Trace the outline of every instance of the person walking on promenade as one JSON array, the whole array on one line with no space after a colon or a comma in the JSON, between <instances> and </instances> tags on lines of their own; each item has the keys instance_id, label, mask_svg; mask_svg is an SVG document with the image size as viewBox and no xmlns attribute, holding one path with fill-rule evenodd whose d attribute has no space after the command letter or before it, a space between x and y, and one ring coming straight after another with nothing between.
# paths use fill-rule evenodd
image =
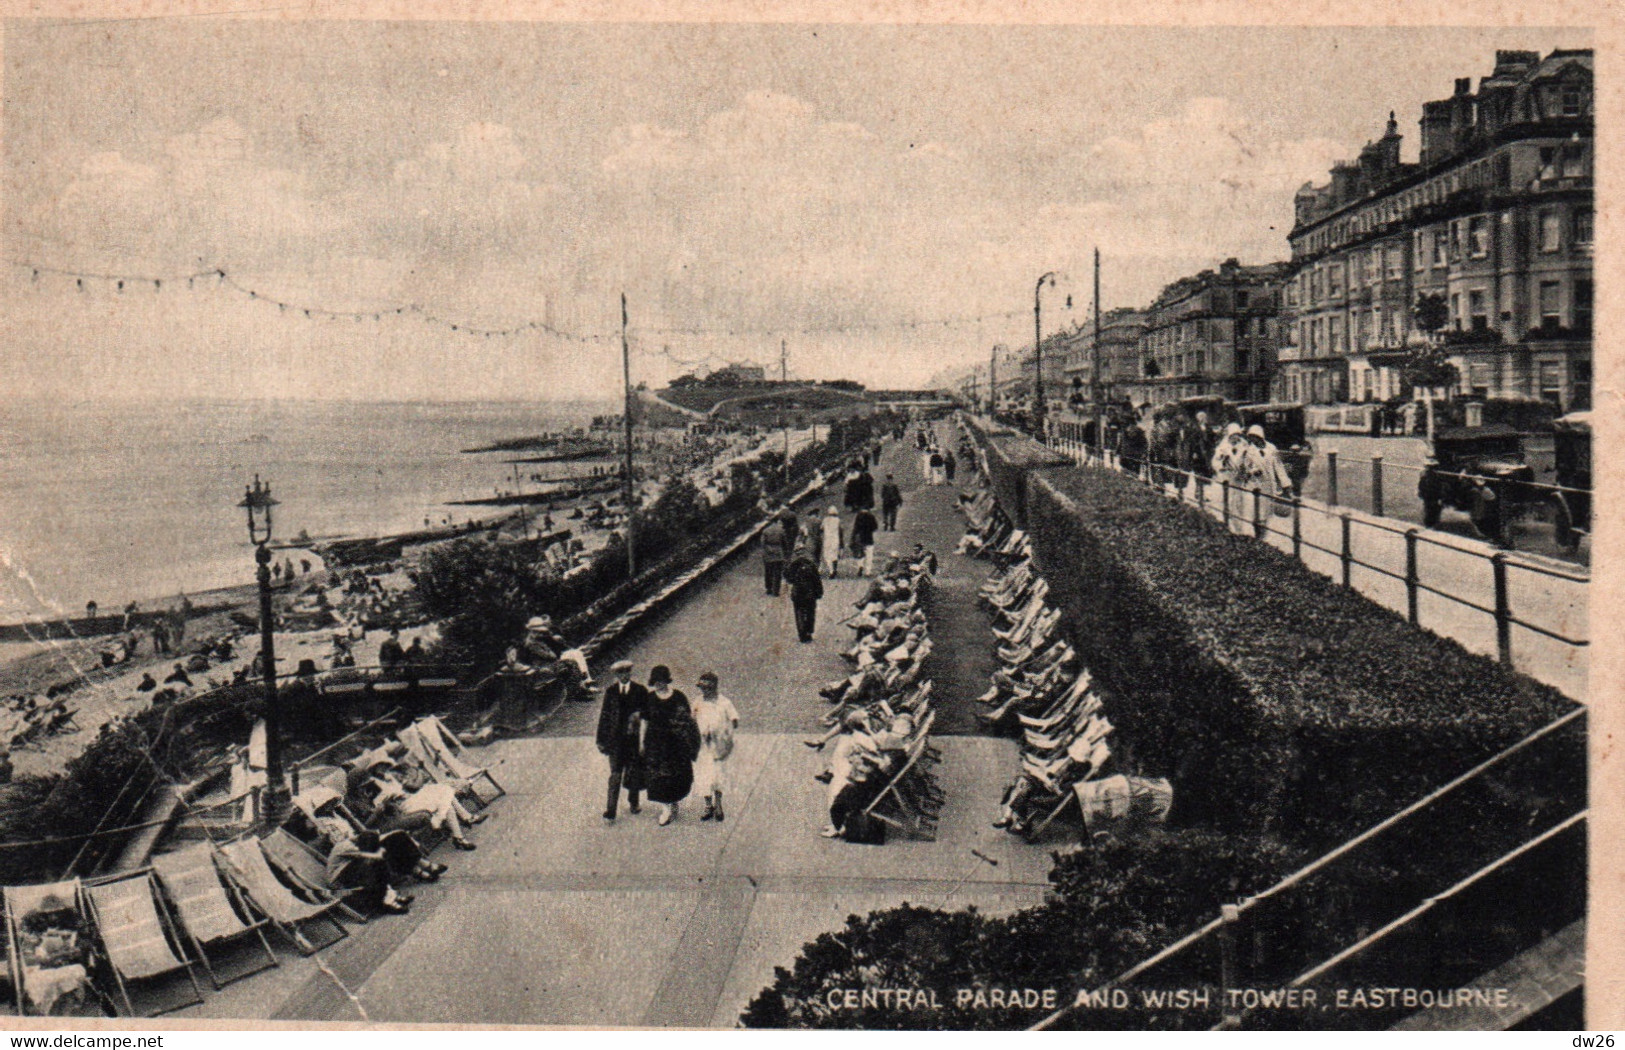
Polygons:
<instances>
[{"instance_id":1,"label":"person walking on promenade","mask_svg":"<svg viewBox=\"0 0 1625 1050\"><path fill-rule=\"evenodd\" d=\"M850 549L854 557L859 559L858 575L867 577L873 574L873 553L878 523L871 509L865 508L859 510L853 519L851 527Z\"/></svg>"},{"instance_id":2,"label":"person walking on promenade","mask_svg":"<svg viewBox=\"0 0 1625 1050\"><path fill-rule=\"evenodd\" d=\"M903 498L892 474L888 473L881 489L882 518L884 531L895 532L898 512L903 502Z\"/></svg>"},{"instance_id":3,"label":"person walking on promenade","mask_svg":"<svg viewBox=\"0 0 1625 1050\"><path fill-rule=\"evenodd\" d=\"M874 478L860 461L854 461L855 470L845 485L844 502L848 510L855 512L859 510L873 508L875 502L874 495Z\"/></svg>"},{"instance_id":4,"label":"person walking on promenade","mask_svg":"<svg viewBox=\"0 0 1625 1050\"><path fill-rule=\"evenodd\" d=\"M939 449L933 444L928 457L928 483L933 486L938 486L944 484L944 457Z\"/></svg>"},{"instance_id":5,"label":"person walking on promenade","mask_svg":"<svg viewBox=\"0 0 1625 1050\"><path fill-rule=\"evenodd\" d=\"M405 651L400 642L400 633L398 628L392 628L387 639L380 645L378 656L378 662L381 669L387 674L394 672L405 661Z\"/></svg>"},{"instance_id":6,"label":"person walking on promenade","mask_svg":"<svg viewBox=\"0 0 1625 1050\"><path fill-rule=\"evenodd\" d=\"M823 587L817 564L811 557L808 549L805 545L798 548L795 555L785 569L784 578L790 587L790 595L799 642L807 643L812 641L815 627L817 602L823 597Z\"/></svg>"},{"instance_id":7,"label":"person walking on promenade","mask_svg":"<svg viewBox=\"0 0 1625 1050\"><path fill-rule=\"evenodd\" d=\"M642 777L639 752L644 712L650 695L644 686L632 680L633 664L628 660L619 660L611 667L616 679L605 688L596 734L596 746L609 762L608 794L603 819L609 822L615 821L623 783L627 792L630 813L638 814Z\"/></svg>"},{"instance_id":8,"label":"person walking on promenade","mask_svg":"<svg viewBox=\"0 0 1625 1050\"><path fill-rule=\"evenodd\" d=\"M820 547L828 577L832 579L837 577L840 556L843 540L843 529L838 509L831 504L827 510L821 526L822 533Z\"/></svg>"},{"instance_id":9,"label":"person walking on promenade","mask_svg":"<svg viewBox=\"0 0 1625 1050\"><path fill-rule=\"evenodd\" d=\"M705 808L700 820L724 820L723 791L727 785L726 763L734 748L734 735L740 721L738 712L731 700L719 694L719 678L714 672L707 671L698 678L700 697L693 705L693 715L700 734L700 753L694 769L695 784L694 791L704 800Z\"/></svg>"},{"instance_id":10,"label":"person walking on promenade","mask_svg":"<svg viewBox=\"0 0 1625 1050\"><path fill-rule=\"evenodd\" d=\"M801 531L799 522L793 509L787 505L778 514L783 527L783 559L786 563L792 557Z\"/></svg>"},{"instance_id":11,"label":"person walking on promenade","mask_svg":"<svg viewBox=\"0 0 1625 1050\"><path fill-rule=\"evenodd\" d=\"M761 552L765 594L776 598L780 593L780 587L786 558L785 547L785 527L782 518L776 515L770 519L760 535Z\"/></svg>"},{"instance_id":12,"label":"person walking on promenade","mask_svg":"<svg viewBox=\"0 0 1625 1050\"><path fill-rule=\"evenodd\" d=\"M809 509L797 546L805 544L809 557L815 566L820 566L824 563L822 516L820 511L817 507Z\"/></svg>"},{"instance_id":13,"label":"person walking on promenade","mask_svg":"<svg viewBox=\"0 0 1625 1050\"><path fill-rule=\"evenodd\" d=\"M957 462L951 448L945 448L943 452L943 459L946 478L946 482L950 485L954 483L957 466Z\"/></svg>"},{"instance_id":14,"label":"person walking on promenade","mask_svg":"<svg viewBox=\"0 0 1625 1050\"><path fill-rule=\"evenodd\" d=\"M680 802L689 795L694 783L694 764L699 757L701 748L700 733L686 694L672 688L672 674L664 664L652 668L649 680L650 693L644 713L641 740L642 765L646 792L650 800L660 805L659 824L664 827L677 817Z\"/></svg>"}]
</instances>

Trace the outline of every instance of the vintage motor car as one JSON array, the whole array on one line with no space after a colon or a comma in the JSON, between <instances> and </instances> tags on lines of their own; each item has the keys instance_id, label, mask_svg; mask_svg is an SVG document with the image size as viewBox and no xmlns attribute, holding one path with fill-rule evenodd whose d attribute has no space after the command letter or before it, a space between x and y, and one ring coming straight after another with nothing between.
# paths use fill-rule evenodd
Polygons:
<instances>
[{"instance_id":1,"label":"vintage motor car","mask_svg":"<svg viewBox=\"0 0 1625 1050\"><path fill-rule=\"evenodd\" d=\"M1554 425L1554 445L1557 489L1550 500L1555 537L1559 545L1571 551L1578 547L1582 536L1590 534L1592 501L1592 432L1590 411L1582 411L1563 416Z\"/></svg>"},{"instance_id":2,"label":"vintage motor car","mask_svg":"<svg viewBox=\"0 0 1625 1050\"><path fill-rule=\"evenodd\" d=\"M1313 459L1313 444L1308 436L1305 405L1298 403L1273 403L1241 406L1238 411L1243 428L1258 425L1262 427L1267 441L1275 446L1296 490L1301 492Z\"/></svg>"},{"instance_id":3,"label":"vintage motor car","mask_svg":"<svg viewBox=\"0 0 1625 1050\"><path fill-rule=\"evenodd\" d=\"M1467 513L1480 535L1497 543L1504 543L1506 526L1539 498L1534 472L1525 457L1522 432L1508 424L1495 423L1474 427L1456 427L1436 432L1431 452L1418 484L1418 494L1423 504L1425 526L1437 526L1445 505Z\"/></svg>"}]
</instances>

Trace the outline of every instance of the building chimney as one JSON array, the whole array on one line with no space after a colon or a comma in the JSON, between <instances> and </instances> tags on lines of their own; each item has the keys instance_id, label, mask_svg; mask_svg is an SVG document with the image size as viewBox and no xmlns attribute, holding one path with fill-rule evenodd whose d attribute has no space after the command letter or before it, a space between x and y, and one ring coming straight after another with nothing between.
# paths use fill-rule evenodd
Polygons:
<instances>
[{"instance_id":1,"label":"building chimney","mask_svg":"<svg viewBox=\"0 0 1625 1050\"><path fill-rule=\"evenodd\" d=\"M1472 89L1472 77L1466 77L1464 78L1456 78L1455 83L1455 89L1454 93L1458 96L1470 94Z\"/></svg>"}]
</instances>

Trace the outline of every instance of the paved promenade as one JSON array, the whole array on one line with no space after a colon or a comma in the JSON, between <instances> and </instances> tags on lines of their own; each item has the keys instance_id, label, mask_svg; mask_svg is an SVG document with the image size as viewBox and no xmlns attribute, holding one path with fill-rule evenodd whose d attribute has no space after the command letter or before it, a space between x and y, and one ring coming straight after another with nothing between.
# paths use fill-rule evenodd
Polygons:
<instances>
[{"instance_id":1,"label":"paved promenade","mask_svg":"<svg viewBox=\"0 0 1625 1050\"><path fill-rule=\"evenodd\" d=\"M945 735L938 774L947 798L935 843L895 840L875 848L823 839L825 788L812 780L823 760L802 745L826 708L815 688L847 671L836 652L851 634L834 626L865 583L850 578L828 581L815 644L796 643L787 600L766 599L753 554L723 569L628 643L641 680L654 663L667 663L686 692L703 669L715 670L743 716L742 735L731 763L726 823L701 823L689 806L671 827L657 827L650 808L606 826L601 817L606 767L590 740L598 705L571 705L542 736L501 742L480 752L510 793L474 835L479 851L443 857L452 868L439 884L419 887L411 916L373 921L315 960L286 958L282 969L237 984L179 1017L264 1017L287 1020L513 1024L733 1026L741 1009L813 936L838 929L848 915L908 902L1004 913L1041 901L1053 847L1031 846L991 827L1000 793L1020 764L1013 742L974 734L968 699L986 687L989 638L973 598L986 566L951 554L961 528L950 487L924 488L912 448L889 446L879 471L895 473L906 498L896 534L882 534L880 550L923 542L937 550L943 567L931 611L935 651L928 666Z\"/></svg>"}]
</instances>

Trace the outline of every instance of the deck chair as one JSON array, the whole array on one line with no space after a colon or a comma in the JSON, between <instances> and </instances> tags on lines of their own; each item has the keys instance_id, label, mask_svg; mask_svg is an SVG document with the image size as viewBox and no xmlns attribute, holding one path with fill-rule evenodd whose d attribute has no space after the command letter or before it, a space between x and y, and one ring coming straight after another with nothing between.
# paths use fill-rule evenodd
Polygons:
<instances>
[{"instance_id":1,"label":"deck chair","mask_svg":"<svg viewBox=\"0 0 1625 1050\"><path fill-rule=\"evenodd\" d=\"M150 869L114 878L111 882L85 884L85 896L117 989L116 1010L121 1004L125 1017L138 1015L130 995L129 984L183 971L191 986L192 996L161 1000L156 1008L141 1014L150 1017L204 1002L203 994L187 952L171 942L170 930L160 910L160 899Z\"/></svg>"},{"instance_id":2,"label":"deck chair","mask_svg":"<svg viewBox=\"0 0 1625 1050\"><path fill-rule=\"evenodd\" d=\"M20 887L5 887L0 893L4 906L9 967L19 1016L51 1016L57 1004L70 996L85 1002L85 992L99 1000L100 994L90 979L96 960L78 878L55 883Z\"/></svg>"},{"instance_id":3,"label":"deck chair","mask_svg":"<svg viewBox=\"0 0 1625 1050\"><path fill-rule=\"evenodd\" d=\"M428 759L425 768L438 779L467 781L482 807L505 795L506 791L495 779L488 768L473 764L462 744L437 717L431 715L420 719L408 728L414 733L401 732L398 737L412 751L409 735L417 737ZM493 793L488 799L473 786L480 781L487 783Z\"/></svg>"},{"instance_id":4,"label":"deck chair","mask_svg":"<svg viewBox=\"0 0 1625 1050\"><path fill-rule=\"evenodd\" d=\"M261 847L267 859L274 868L314 900L333 903L340 912L355 922L366 923L367 917L348 903L347 898L359 890L335 886L327 876L326 859L313 847L295 837L283 828L275 828L261 839Z\"/></svg>"},{"instance_id":5,"label":"deck chair","mask_svg":"<svg viewBox=\"0 0 1625 1050\"><path fill-rule=\"evenodd\" d=\"M271 869L258 839L250 837L220 847L220 853L227 874L255 907L267 916L296 946L304 954L309 955L348 936L348 929L332 914L339 902L331 900L315 903L301 899L279 880ZM321 944L311 941L306 933L307 928L313 929L319 925L330 925L335 935Z\"/></svg>"},{"instance_id":6,"label":"deck chair","mask_svg":"<svg viewBox=\"0 0 1625 1050\"><path fill-rule=\"evenodd\" d=\"M222 881L212 848L205 842L175 852L155 856L151 863L160 884L173 908L180 927L216 990L243 978L280 965L264 934L267 918L259 915L247 922L242 916L252 914L239 898L234 903L235 887ZM222 981L206 951L211 946L222 946L252 933L264 952L265 962Z\"/></svg>"},{"instance_id":7,"label":"deck chair","mask_svg":"<svg viewBox=\"0 0 1625 1050\"><path fill-rule=\"evenodd\" d=\"M936 834L936 821L903 786L906 778L912 773L924 754L927 744L926 731L918 731L905 751L905 761L889 778L882 789L862 812L864 816L878 820L912 838L933 842Z\"/></svg>"}]
</instances>

